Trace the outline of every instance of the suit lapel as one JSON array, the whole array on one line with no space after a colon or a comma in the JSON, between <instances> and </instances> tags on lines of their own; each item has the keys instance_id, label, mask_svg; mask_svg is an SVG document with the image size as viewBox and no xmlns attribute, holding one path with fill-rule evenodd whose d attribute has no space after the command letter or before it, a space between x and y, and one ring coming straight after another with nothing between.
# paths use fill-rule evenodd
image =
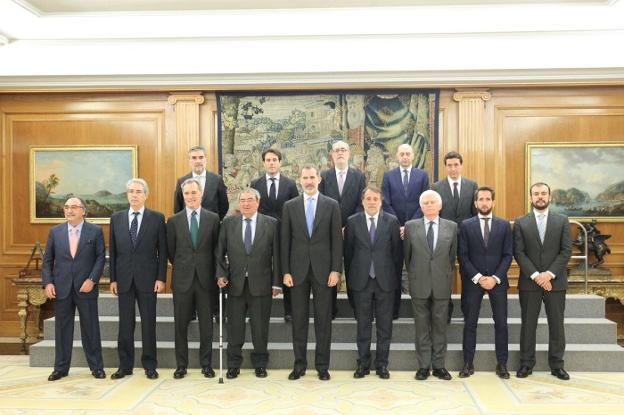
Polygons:
<instances>
[{"instance_id":1,"label":"suit lapel","mask_svg":"<svg viewBox=\"0 0 624 415\"><path fill-rule=\"evenodd\" d=\"M319 223L320 223L321 215L325 206L325 202L323 199L321 194L319 192L316 205L316 209L314 217L313 225L312 230L312 234L314 234Z\"/></svg>"},{"instance_id":2,"label":"suit lapel","mask_svg":"<svg viewBox=\"0 0 624 415\"><path fill-rule=\"evenodd\" d=\"M478 216L476 216L476 225L473 230L477 233L478 238L481 242L483 249L485 250L487 249L481 228L481 218ZM491 241L493 237L495 230L494 221L493 216L489 224L490 225L490 229L489 240Z\"/></svg>"},{"instance_id":3,"label":"suit lapel","mask_svg":"<svg viewBox=\"0 0 624 415\"><path fill-rule=\"evenodd\" d=\"M256 242L261 239L266 229L264 218L262 217L258 214L257 217L255 232L253 239L252 246L252 253L254 248L256 246Z\"/></svg>"},{"instance_id":4,"label":"suit lapel","mask_svg":"<svg viewBox=\"0 0 624 415\"><path fill-rule=\"evenodd\" d=\"M417 235L421 242L426 248L429 253L432 254L432 252L427 241L426 235L427 231L427 225L425 224L425 220L421 218L420 218L416 220L417 230Z\"/></svg>"},{"instance_id":5,"label":"suit lapel","mask_svg":"<svg viewBox=\"0 0 624 415\"><path fill-rule=\"evenodd\" d=\"M297 200L297 205L294 211L298 218L292 218L295 220L292 222L301 224L303 230L310 240L310 236L308 233L305 212L305 195L300 195Z\"/></svg>"},{"instance_id":6,"label":"suit lapel","mask_svg":"<svg viewBox=\"0 0 624 415\"><path fill-rule=\"evenodd\" d=\"M60 234L60 239L63 245L62 246L66 251L71 258L71 255L69 243L69 237L68 222L66 222L64 227L62 229L61 236Z\"/></svg>"},{"instance_id":7,"label":"suit lapel","mask_svg":"<svg viewBox=\"0 0 624 415\"><path fill-rule=\"evenodd\" d=\"M141 221L141 226L139 227L139 231L138 231L136 244L132 247L134 251L139 245L143 235L145 234L146 225L149 226L148 224L150 219L150 214L149 209L145 208L143 213L143 217ZM128 233L128 238L129 236L129 231Z\"/></svg>"},{"instance_id":8,"label":"suit lapel","mask_svg":"<svg viewBox=\"0 0 624 415\"><path fill-rule=\"evenodd\" d=\"M378 218L377 223L374 241L373 242L373 246L375 246L380 238L380 234L385 230L386 224L386 216L384 215L382 210L380 209Z\"/></svg>"},{"instance_id":9,"label":"suit lapel","mask_svg":"<svg viewBox=\"0 0 624 415\"><path fill-rule=\"evenodd\" d=\"M537 242L541 247L543 245L539 235L539 231L537 225L537 221L535 217L535 215L533 211L526 216L529 216L529 221L530 225L529 228ZM548 221L547 223L547 231L548 229Z\"/></svg>"},{"instance_id":10,"label":"suit lapel","mask_svg":"<svg viewBox=\"0 0 624 415\"><path fill-rule=\"evenodd\" d=\"M341 199L341 195L339 191L339 188L337 180L337 176L335 168L332 168L328 173L326 176L327 177L327 181L326 186L327 190L324 194L334 194L338 197L339 201ZM346 185L346 181L347 179L345 177L345 187ZM333 193L332 190L336 190ZM344 192L344 188L343 186L343 190ZM348 173L347 176L348 178Z\"/></svg>"},{"instance_id":11,"label":"suit lapel","mask_svg":"<svg viewBox=\"0 0 624 415\"><path fill-rule=\"evenodd\" d=\"M79 257L78 256L83 248L86 244L88 239L90 236L90 231L86 221L83 224L80 235L75 257ZM69 246L69 238L68 240L68 248Z\"/></svg>"},{"instance_id":12,"label":"suit lapel","mask_svg":"<svg viewBox=\"0 0 624 415\"><path fill-rule=\"evenodd\" d=\"M242 223L244 219L245 218L241 215L235 222L234 231L234 240L239 242L237 242L237 243L242 251L243 252L245 252L244 246L243 225Z\"/></svg>"}]
</instances>

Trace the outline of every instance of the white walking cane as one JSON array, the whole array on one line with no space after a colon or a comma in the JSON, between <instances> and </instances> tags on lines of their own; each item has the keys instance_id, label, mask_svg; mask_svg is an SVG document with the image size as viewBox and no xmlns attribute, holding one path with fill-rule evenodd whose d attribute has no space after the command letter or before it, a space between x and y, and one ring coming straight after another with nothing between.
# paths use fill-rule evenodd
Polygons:
<instances>
[{"instance_id":1,"label":"white walking cane","mask_svg":"<svg viewBox=\"0 0 624 415\"><path fill-rule=\"evenodd\" d=\"M223 329L223 291L221 287L219 289L219 379L218 384L224 384L223 377Z\"/></svg>"}]
</instances>

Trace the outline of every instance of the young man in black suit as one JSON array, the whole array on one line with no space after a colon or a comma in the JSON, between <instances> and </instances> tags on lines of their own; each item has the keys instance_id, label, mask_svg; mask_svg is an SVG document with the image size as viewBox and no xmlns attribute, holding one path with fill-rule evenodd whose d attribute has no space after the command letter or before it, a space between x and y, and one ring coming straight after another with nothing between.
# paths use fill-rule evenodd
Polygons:
<instances>
[{"instance_id":1,"label":"young man in black suit","mask_svg":"<svg viewBox=\"0 0 624 415\"><path fill-rule=\"evenodd\" d=\"M142 350L141 361L148 379L158 379L157 366L156 329L156 311L157 293L164 292L166 279L167 259L167 247L165 219L163 214L146 208L145 204L149 191L148 185L143 179L133 178L125 185L130 208L113 214L110 220L109 250L110 264L110 289L113 294L118 296L119 316L118 347L119 369L111 375L111 379L119 379L132 374L134 365L135 302L137 304L141 318Z\"/></svg>"}]
</instances>

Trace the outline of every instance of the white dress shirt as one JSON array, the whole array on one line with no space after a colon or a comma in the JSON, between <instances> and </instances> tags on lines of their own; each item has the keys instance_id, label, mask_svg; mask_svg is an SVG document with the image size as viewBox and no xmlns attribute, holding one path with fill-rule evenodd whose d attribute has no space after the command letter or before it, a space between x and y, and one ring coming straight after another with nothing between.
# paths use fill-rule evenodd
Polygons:
<instances>
[{"instance_id":1,"label":"white dress shirt","mask_svg":"<svg viewBox=\"0 0 624 415\"><path fill-rule=\"evenodd\" d=\"M544 226L545 232L547 231L547 227L548 213L549 213L548 209L546 209L542 211L541 212L535 209L533 209L533 213L535 217L536 223L539 223L539 218L538 216L543 214L544 216ZM531 280L534 280L539 274L540 273L536 271L530 276ZM545 271L547 272L551 275L552 279L556 279L556 275L550 271Z\"/></svg>"},{"instance_id":2,"label":"white dress shirt","mask_svg":"<svg viewBox=\"0 0 624 415\"><path fill-rule=\"evenodd\" d=\"M488 224L490 231L491 235L492 223L493 216L491 212L490 214L486 215L484 215L478 214L478 215L480 226L482 237L484 237L484 229L485 223L484 218L489 218L489 222ZM480 279L483 275L481 273L477 273L472 279L472 280L474 284L478 284ZM497 284L501 284L501 280L495 275L490 276L495 279Z\"/></svg>"},{"instance_id":3,"label":"white dress shirt","mask_svg":"<svg viewBox=\"0 0 624 415\"><path fill-rule=\"evenodd\" d=\"M145 207L143 206L142 208L138 210L139 214L137 216L138 227L137 228L137 235L138 235L144 215ZM131 207L128 212L129 230L130 228L134 217L133 213L135 212Z\"/></svg>"}]
</instances>

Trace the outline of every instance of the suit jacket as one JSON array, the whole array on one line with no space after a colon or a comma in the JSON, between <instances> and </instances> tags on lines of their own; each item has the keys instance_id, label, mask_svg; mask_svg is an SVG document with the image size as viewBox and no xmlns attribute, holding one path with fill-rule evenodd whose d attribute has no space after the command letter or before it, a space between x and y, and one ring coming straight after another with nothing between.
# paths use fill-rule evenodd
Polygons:
<instances>
[{"instance_id":1,"label":"suit jacket","mask_svg":"<svg viewBox=\"0 0 624 415\"><path fill-rule=\"evenodd\" d=\"M227 195L227 189L221 176L215 174L210 172L206 171L206 179L201 204L203 208L218 214L221 220L226 215L229 209L229 203ZM181 186L184 181L193 177L192 172L179 178L176 184L174 195L174 214L185 209L185 205L182 192Z\"/></svg>"},{"instance_id":2,"label":"suit jacket","mask_svg":"<svg viewBox=\"0 0 624 415\"><path fill-rule=\"evenodd\" d=\"M377 281L383 291L392 291L398 288L401 280L402 265L401 261L402 245L400 237L400 226L396 216L380 211L377 221L374 241L371 243L368 228L366 212L356 213L349 218L346 225L344 235L344 262L348 287L352 290L357 291L363 290L368 282L372 260Z\"/></svg>"},{"instance_id":3,"label":"suit jacket","mask_svg":"<svg viewBox=\"0 0 624 415\"><path fill-rule=\"evenodd\" d=\"M273 286L281 287L281 276L279 268L279 232L277 219L261 214L257 214L256 227L250 255L246 253L243 240L243 220L241 215L231 216L224 219L220 229L217 253L217 278L224 277L229 283L229 295L242 296L246 277L248 281L249 292L254 296L262 296L271 295Z\"/></svg>"},{"instance_id":4,"label":"suit jacket","mask_svg":"<svg viewBox=\"0 0 624 415\"><path fill-rule=\"evenodd\" d=\"M440 218L437 243L432 253L426 239L426 230L424 219L409 220L405 225L405 236L404 241L405 261L411 298L426 299L432 296L436 299L449 299L451 295L452 284L454 273L457 245L457 223Z\"/></svg>"},{"instance_id":5,"label":"suit jacket","mask_svg":"<svg viewBox=\"0 0 624 415\"><path fill-rule=\"evenodd\" d=\"M433 184L432 189L439 193L442 199L442 208L440 212L440 216L445 219L453 221L458 224L465 220L474 216L478 213L474 203L474 194L478 187L476 182L462 177L461 180L461 187L458 205L455 204L453 198L453 191L449 183L447 177Z\"/></svg>"},{"instance_id":6,"label":"suit jacket","mask_svg":"<svg viewBox=\"0 0 624 415\"><path fill-rule=\"evenodd\" d=\"M479 216L475 216L463 221L459 226L458 249L458 256L463 290L481 290L480 285L473 283L472 278L479 273L485 276L490 276L494 275L500 279L501 283L496 285L492 290L505 290L509 288L507 273L513 257L513 243L511 227L508 221L494 216L492 217L487 248L481 231Z\"/></svg>"},{"instance_id":7,"label":"suit jacket","mask_svg":"<svg viewBox=\"0 0 624 415\"><path fill-rule=\"evenodd\" d=\"M516 219L514 223L514 255L520 269L518 284L519 290L543 290L529 277L535 272L541 272L550 271L557 277L551 281L553 291L567 290L567 264L571 256L571 243L569 225L569 221L566 216L549 211L547 218L546 230L543 245L540 239L536 220L533 211Z\"/></svg>"},{"instance_id":8,"label":"suit jacket","mask_svg":"<svg viewBox=\"0 0 624 415\"><path fill-rule=\"evenodd\" d=\"M363 210L361 202L361 196L362 192L366 186L366 180L364 174L356 169L349 167L346 176L342 194L340 195L335 167L321 172L321 181L319 184L319 192L335 200L339 203L341 212L341 219L344 226L347 222L347 219L353 214Z\"/></svg>"},{"instance_id":9,"label":"suit jacket","mask_svg":"<svg viewBox=\"0 0 624 415\"><path fill-rule=\"evenodd\" d=\"M98 226L85 221L83 224L75 257L71 256L69 246L69 235L67 222L57 225L50 229L44 256L42 270L42 286L53 283L55 287L57 299L64 299L70 295L72 286L78 297L94 299L98 297L98 290L96 286L90 293L79 293L80 288L85 279L90 279L97 284L103 271L105 260L105 247L102 229Z\"/></svg>"},{"instance_id":10,"label":"suit jacket","mask_svg":"<svg viewBox=\"0 0 624 415\"><path fill-rule=\"evenodd\" d=\"M285 202L294 198L299 195L295 181L287 177L280 173L279 186L277 194L277 200L273 201L269 199L266 178L266 174L252 181L250 186L258 191L261 197L258 212L262 214L270 216L279 220L281 217L283 206Z\"/></svg>"},{"instance_id":11,"label":"suit jacket","mask_svg":"<svg viewBox=\"0 0 624 415\"><path fill-rule=\"evenodd\" d=\"M331 271L342 273L343 264L342 259L343 248L342 229L339 204L334 200L319 193L313 225L313 236L309 238L306 223L303 195L286 202L282 213L281 232L281 270L283 274L291 273L295 285L304 281L310 266L318 283L325 285Z\"/></svg>"},{"instance_id":12,"label":"suit jacket","mask_svg":"<svg viewBox=\"0 0 624 415\"><path fill-rule=\"evenodd\" d=\"M383 199L382 206L383 210L396 216L402 227L408 220L419 218L423 216L420 207L419 200L420 194L429 188L429 182L427 173L422 170L415 168L411 169L407 192L406 194L403 187L402 177L400 168L396 168L389 171L384 174L381 188L383 195Z\"/></svg>"},{"instance_id":13,"label":"suit jacket","mask_svg":"<svg viewBox=\"0 0 624 415\"><path fill-rule=\"evenodd\" d=\"M130 289L133 280L138 291L146 293L154 290L155 280L166 281L167 261L167 245L165 219L162 213L145 208L138 233L136 246L133 246L130 238L128 209L114 213L110 218L109 238L110 282L117 282L119 293L125 293Z\"/></svg>"},{"instance_id":14,"label":"suit jacket","mask_svg":"<svg viewBox=\"0 0 624 415\"><path fill-rule=\"evenodd\" d=\"M185 209L170 217L167 222L167 242L169 259L173 266L172 277L172 290L182 293L190 289L196 273L203 288L211 288L217 285L214 283L216 267L215 252L217 246L219 233L219 219L218 215L205 209L201 208L197 241L197 247L193 249L190 231L189 222L187 218Z\"/></svg>"}]
</instances>

